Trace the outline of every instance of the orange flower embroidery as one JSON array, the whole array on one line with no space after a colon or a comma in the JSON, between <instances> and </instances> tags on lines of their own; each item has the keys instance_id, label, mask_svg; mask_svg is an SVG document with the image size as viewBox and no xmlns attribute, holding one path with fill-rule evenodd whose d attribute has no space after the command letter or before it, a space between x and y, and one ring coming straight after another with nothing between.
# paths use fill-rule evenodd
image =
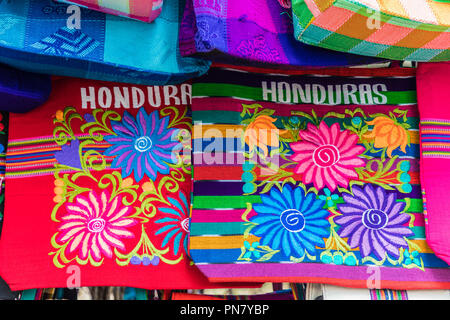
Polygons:
<instances>
[{"instance_id":1,"label":"orange flower embroidery","mask_svg":"<svg viewBox=\"0 0 450 320\"><path fill-rule=\"evenodd\" d=\"M279 147L279 135L286 134L287 130L280 130L272 123L277 120L267 115L261 115L256 118L253 122L248 125L244 133L244 138L246 143L252 151L255 147L259 147L263 152L265 157L268 155L268 146L275 147Z\"/></svg>"},{"instance_id":2,"label":"orange flower embroidery","mask_svg":"<svg viewBox=\"0 0 450 320\"><path fill-rule=\"evenodd\" d=\"M406 147L408 143L408 134L406 130L401 125L396 123L393 119L385 117L379 116L373 120L366 123L369 125L374 125L373 131L362 136L369 140L374 140L374 148L387 148L387 154L391 159L392 155L392 151L399 147L402 151L406 153Z\"/></svg>"}]
</instances>

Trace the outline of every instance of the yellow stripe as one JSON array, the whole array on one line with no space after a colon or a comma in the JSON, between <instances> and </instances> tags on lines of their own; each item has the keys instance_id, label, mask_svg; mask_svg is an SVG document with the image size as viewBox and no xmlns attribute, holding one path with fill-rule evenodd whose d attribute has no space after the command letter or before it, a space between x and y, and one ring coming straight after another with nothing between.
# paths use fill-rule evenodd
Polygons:
<instances>
[{"instance_id":1,"label":"yellow stripe","mask_svg":"<svg viewBox=\"0 0 450 320\"><path fill-rule=\"evenodd\" d=\"M190 249L223 249L240 248L244 245L244 241L248 241L251 243L258 241L261 238L251 235L246 238L243 236L205 236L201 237L195 236L190 238Z\"/></svg>"}]
</instances>

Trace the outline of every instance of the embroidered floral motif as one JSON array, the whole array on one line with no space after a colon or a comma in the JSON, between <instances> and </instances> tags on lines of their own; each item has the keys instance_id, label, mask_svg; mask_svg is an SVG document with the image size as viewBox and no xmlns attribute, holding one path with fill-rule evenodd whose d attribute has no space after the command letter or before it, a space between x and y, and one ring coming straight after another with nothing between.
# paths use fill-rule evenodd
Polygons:
<instances>
[{"instance_id":1,"label":"embroidered floral motif","mask_svg":"<svg viewBox=\"0 0 450 320\"><path fill-rule=\"evenodd\" d=\"M349 181L359 178L354 168L366 165L358 156L364 152L364 147L357 145L358 140L358 136L350 133L348 130L340 131L339 124L335 123L329 128L325 122L321 122L318 128L309 123L307 129L298 133L302 141L289 144L294 152L291 158L292 160L298 162L294 172L304 175L304 184L313 183L318 190L323 189L326 185L332 192L339 186L344 187L348 187Z\"/></svg>"},{"instance_id":2,"label":"embroidered floral motif","mask_svg":"<svg viewBox=\"0 0 450 320\"><path fill-rule=\"evenodd\" d=\"M63 223L59 226L60 235L57 240L61 243L69 243L67 252L71 253L78 250L78 254L81 259L85 260L91 257L94 261L99 262L104 255L110 259L113 255L112 247L124 251L125 246L121 239L124 238L133 238L134 234L126 229L138 223L133 219L128 217L132 211L132 207L125 207L121 206L121 196L114 198L110 203L110 195L105 191L98 195L93 191L90 191L87 198L81 195L76 198L74 203L66 203L67 214L61 217Z\"/></svg>"},{"instance_id":3,"label":"embroidered floral motif","mask_svg":"<svg viewBox=\"0 0 450 320\"><path fill-rule=\"evenodd\" d=\"M244 193L259 195L262 202L252 203L242 215L242 220L248 223L245 234L256 238L246 238L237 261L280 261L280 252L289 257L291 262L318 261L329 264L361 265L366 264L385 265L385 261L391 265L423 269L422 253L408 253L421 251L419 246L407 238L413 235L409 213L420 209L420 204L413 198L408 197L413 190L412 184L415 172L411 172L411 159L414 149L403 149L404 141L410 141L408 111L397 108L385 115L380 113L367 114L360 108L346 110L340 113L332 111L320 115L315 111L292 111L290 116L275 116L276 110L257 104L250 105L242 104L241 123L249 127L273 128L276 121L278 130L278 147L269 149L270 157L266 158L264 152L253 154L245 154L242 179ZM241 141L262 151L261 142L245 133ZM304 208L295 201L310 203L306 206L316 212L306 217ZM319 226L315 233L307 229L308 219L312 219ZM391 155L394 149L407 150L408 157L403 158L399 155ZM258 259L254 254L255 250L261 254ZM397 200L398 194L403 194L402 200ZM255 248L249 243L258 243ZM305 236L309 231L313 236Z\"/></svg>"},{"instance_id":4,"label":"embroidered floral motif","mask_svg":"<svg viewBox=\"0 0 450 320\"><path fill-rule=\"evenodd\" d=\"M387 193L382 187L374 187L369 184L362 188L356 186L352 187L353 195L343 194L344 204L338 204L338 209L343 214L334 220L341 227L338 232L340 237L344 238L348 236L348 243L351 248L360 248L361 255L365 257L373 253L380 259L384 259L387 252L397 259L400 254L400 247L407 248L408 244L403 238L415 234L407 227L403 225L410 221L410 215L401 213L405 207L405 202L396 202L397 198L395 193Z\"/></svg>"},{"instance_id":5,"label":"embroidered floral motif","mask_svg":"<svg viewBox=\"0 0 450 320\"><path fill-rule=\"evenodd\" d=\"M269 195L261 195L262 204L254 204L253 208L258 214L249 220L257 225L251 231L252 234L261 237L260 244L269 246L273 249L280 249L288 257L292 255L297 257L301 257L305 255L305 251L311 254L315 254L316 250L316 246L322 247L324 243L323 238L328 236L327 228L329 224L326 218L330 213L323 209L324 201L316 199L316 195L313 193L305 194L302 188L297 188L293 189L287 184L281 192L277 189L272 189Z\"/></svg>"},{"instance_id":6,"label":"embroidered floral motif","mask_svg":"<svg viewBox=\"0 0 450 320\"><path fill-rule=\"evenodd\" d=\"M405 129L402 125L398 124L392 119L388 117L378 116L374 120L366 122L369 125L373 125L374 127L372 131L362 136L366 139L374 140L374 148L387 148L387 155L392 158L392 151L399 147L400 147L400 150L406 153L406 147L408 143L408 135Z\"/></svg>"},{"instance_id":7,"label":"embroidered floral motif","mask_svg":"<svg viewBox=\"0 0 450 320\"><path fill-rule=\"evenodd\" d=\"M169 173L170 169L168 165L176 162L175 157L172 156L172 149L180 143L177 141L173 141L175 129L168 129L168 117L159 118L158 111L153 111L149 116L142 107L138 113L135 120L128 112L125 112L121 122L113 122L112 127L117 136L105 136L104 139L113 145L103 153L108 156L116 156L111 165L112 168L121 168L123 177L129 176L133 171L135 180L139 182L145 175L155 180L158 173L165 174Z\"/></svg>"}]
</instances>

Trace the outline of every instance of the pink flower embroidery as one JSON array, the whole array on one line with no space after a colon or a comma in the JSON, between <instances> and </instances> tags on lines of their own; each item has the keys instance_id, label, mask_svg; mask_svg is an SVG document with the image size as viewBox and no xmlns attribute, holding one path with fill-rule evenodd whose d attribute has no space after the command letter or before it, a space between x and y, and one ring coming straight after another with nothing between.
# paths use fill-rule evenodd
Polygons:
<instances>
[{"instance_id":1,"label":"pink flower embroidery","mask_svg":"<svg viewBox=\"0 0 450 320\"><path fill-rule=\"evenodd\" d=\"M99 197L94 191L90 191L88 197L78 196L74 202L66 205L67 214L61 218L63 222L59 229L61 233L58 241L64 243L69 241L68 250L69 253L73 252L78 249L79 256L82 260L86 260L90 255L97 262L101 260L102 256L112 258L112 247L125 251L125 244L119 239L124 238L133 238L135 234L125 229L136 224L135 220L127 217L132 208L120 206L121 201L121 197L117 196L110 203L108 193L104 190Z\"/></svg>"},{"instance_id":2,"label":"pink flower embroidery","mask_svg":"<svg viewBox=\"0 0 450 320\"><path fill-rule=\"evenodd\" d=\"M295 173L303 175L303 182L307 184L312 182L319 191L326 186L333 192L338 186L347 187L350 180L359 178L354 168L360 167L365 165L364 161L358 157L364 151L364 147L357 145L358 140L358 136L347 130L341 131L338 122L328 127L326 123L322 121L318 128L312 124L308 124L308 129L299 133L300 137L303 141L292 143L290 145L294 153L290 158L298 163L295 169Z\"/></svg>"}]
</instances>

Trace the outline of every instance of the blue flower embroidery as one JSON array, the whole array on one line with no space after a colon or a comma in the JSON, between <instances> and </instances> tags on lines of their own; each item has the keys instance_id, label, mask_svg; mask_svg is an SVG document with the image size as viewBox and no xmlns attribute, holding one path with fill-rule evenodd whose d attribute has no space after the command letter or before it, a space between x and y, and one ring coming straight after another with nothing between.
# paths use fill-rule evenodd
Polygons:
<instances>
[{"instance_id":1,"label":"blue flower embroidery","mask_svg":"<svg viewBox=\"0 0 450 320\"><path fill-rule=\"evenodd\" d=\"M314 193L305 194L302 188L296 188L293 190L289 185L285 185L281 192L275 188L270 191L270 195L261 195L262 203L253 205L254 210L259 214L249 219L258 225L251 230L254 235L261 237L260 242L263 245L268 245L273 249L281 250L287 257L292 256L302 257L305 253L305 250L312 255L316 253L316 246L321 247L324 242L323 238L327 237L329 233L329 222L325 219L330 213L323 209L325 202L316 198Z\"/></svg>"},{"instance_id":2,"label":"blue flower embroidery","mask_svg":"<svg viewBox=\"0 0 450 320\"><path fill-rule=\"evenodd\" d=\"M179 141L172 141L177 129L167 129L169 118L167 117L159 118L159 113L155 111L148 115L142 107L138 113L135 120L128 112L125 112L121 122L112 121L112 128L117 135L105 136L105 140L112 145L103 153L108 156L115 156L111 166L113 168L122 168L122 177L128 177L133 171L136 182L139 182L145 175L155 181L157 173L168 174L170 170L168 164L175 163L175 158L171 155L175 146L179 145Z\"/></svg>"}]
</instances>

